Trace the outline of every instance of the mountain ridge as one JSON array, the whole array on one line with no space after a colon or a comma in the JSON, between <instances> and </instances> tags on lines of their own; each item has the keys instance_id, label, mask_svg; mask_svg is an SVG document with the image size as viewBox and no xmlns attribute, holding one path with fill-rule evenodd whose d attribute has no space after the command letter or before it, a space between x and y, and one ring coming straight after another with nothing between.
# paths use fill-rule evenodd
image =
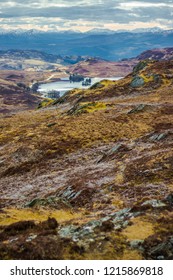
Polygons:
<instances>
[{"instance_id":1,"label":"mountain ridge","mask_svg":"<svg viewBox=\"0 0 173 280\"><path fill-rule=\"evenodd\" d=\"M96 34L61 32L63 33L51 32L41 32L36 34L30 33L20 33L13 36L13 33L0 34L1 44L1 49L6 50L10 45L14 49L35 49L41 51L47 52L53 54L65 56L66 55L73 55L101 57L108 60L120 60L124 58L128 58L133 57L138 55L142 52L150 48L156 48L171 47L173 43L173 30L164 30L159 32L139 32L135 33L126 31L110 34L102 34L96 33Z\"/></svg>"}]
</instances>

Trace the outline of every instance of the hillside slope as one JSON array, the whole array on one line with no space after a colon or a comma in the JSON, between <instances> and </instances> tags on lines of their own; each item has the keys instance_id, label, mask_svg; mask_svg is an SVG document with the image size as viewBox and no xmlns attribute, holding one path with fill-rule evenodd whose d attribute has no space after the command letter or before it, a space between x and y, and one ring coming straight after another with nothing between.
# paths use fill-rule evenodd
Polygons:
<instances>
[{"instance_id":1,"label":"hillside slope","mask_svg":"<svg viewBox=\"0 0 173 280\"><path fill-rule=\"evenodd\" d=\"M130 73L135 65L137 64L137 60L133 59L128 61L112 62L103 60L93 59L92 58L78 63L72 66L70 66L68 70L72 73L78 73L85 76L94 77L123 77Z\"/></svg>"},{"instance_id":2,"label":"hillside slope","mask_svg":"<svg viewBox=\"0 0 173 280\"><path fill-rule=\"evenodd\" d=\"M154 49L148 50L142 53L138 56L134 58L126 59L124 59L120 61L106 61L104 60L91 58L77 63L71 66L69 66L68 71L81 74L85 76L98 77L123 77L130 73L133 69L133 68L139 61L144 60L171 60L173 57L173 48L165 48L161 49Z\"/></svg>"},{"instance_id":3,"label":"hillside slope","mask_svg":"<svg viewBox=\"0 0 173 280\"><path fill-rule=\"evenodd\" d=\"M66 67L63 67L67 65L72 65L81 61L87 60L87 56L79 56L75 55L67 56L55 55L44 52L43 52L36 50L20 50L20 48L16 48L18 49L5 50L1 50L0 53L0 70L24 70L29 68L31 69L32 68L36 70L53 70L58 69L60 70Z\"/></svg>"},{"instance_id":4,"label":"hillside slope","mask_svg":"<svg viewBox=\"0 0 173 280\"><path fill-rule=\"evenodd\" d=\"M137 57L138 60L143 60L147 59L156 60L172 60L173 58L173 48L161 48L163 49L155 48L157 49L148 50L144 52L138 56Z\"/></svg>"},{"instance_id":5,"label":"hillside slope","mask_svg":"<svg viewBox=\"0 0 173 280\"><path fill-rule=\"evenodd\" d=\"M42 102L42 109L18 114L0 120L0 125L2 133L0 137L0 188L1 192L0 203L0 259L173 259L172 231L173 213L173 187L172 183L173 137L173 61L142 61L135 67L133 72L123 79L118 81L103 81L96 84L87 90L73 90L47 107Z\"/></svg>"},{"instance_id":6,"label":"hillside slope","mask_svg":"<svg viewBox=\"0 0 173 280\"><path fill-rule=\"evenodd\" d=\"M21 81L24 77L22 76L18 73L17 75L13 73L14 74L10 73L12 74L6 76L10 78L3 79L5 78L0 78L0 115L3 114L9 113L9 114L21 111L28 109L32 109L37 108L38 104L38 103L42 101L42 98L38 95L34 94L27 85L27 84L22 83ZM18 82L16 81L19 80Z\"/></svg>"}]
</instances>

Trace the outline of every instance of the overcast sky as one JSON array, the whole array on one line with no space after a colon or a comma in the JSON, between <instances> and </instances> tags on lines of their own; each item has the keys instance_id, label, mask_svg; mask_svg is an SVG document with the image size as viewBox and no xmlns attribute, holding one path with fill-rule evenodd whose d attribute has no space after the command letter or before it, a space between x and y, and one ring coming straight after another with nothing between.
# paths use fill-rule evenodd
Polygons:
<instances>
[{"instance_id":1,"label":"overcast sky","mask_svg":"<svg viewBox=\"0 0 173 280\"><path fill-rule=\"evenodd\" d=\"M8 1L0 0L0 29L36 29L45 31L52 30L75 30L84 32L94 28L115 30L126 29L130 30L138 28L148 28L159 27L165 29L173 29L173 0L161 1L150 0L138 1L96 0L27 0Z\"/></svg>"}]
</instances>

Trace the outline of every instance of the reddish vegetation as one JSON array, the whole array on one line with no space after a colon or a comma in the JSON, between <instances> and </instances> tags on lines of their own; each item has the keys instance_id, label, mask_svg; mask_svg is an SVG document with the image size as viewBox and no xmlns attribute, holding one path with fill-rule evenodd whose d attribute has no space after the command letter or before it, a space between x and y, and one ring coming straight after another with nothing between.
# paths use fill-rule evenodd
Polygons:
<instances>
[{"instance_id":1,"label":"reddish vegetation","mask_svg":"<svg viewBox=\"0 0 173 280\"><path fill-rule=\"evenodd\" d=\"M1 118L0 125L2 132L0 140L0 176L1 180L0 219L0 258L5 259L137 259L173 259L172 241L173 235L172 229L173 197L172 171L173 153L172 143L173 103L172 95L173 85L173 61L154 62L150 61L139 62L131 74L119 81L103 81L86 90L74 90L50 105L44 108L44 102L41 110L19 113L14 116Z\"/></svg>"},{"instance_id":2,"label":"reddish vegetation","mask_svg":"<svg viewBox=\"0 0 173 280\"><path fill-rule=\"evenodd\" d=\"M73 66L69 67L69 71L73 73L77 73L81 74L85 76L96 77L121 77L126 75L130 73L135 65L137 64L137 60L134 59L127 61L114 62L101 60L93 59L89 59L87 60L79 63Z\"/></svg>"},{"instance_id":3,"label":"reddish vegetation","mask_svg":"<svg viewBox=\"0 0 173 280\"><path fill-rule=\"evenodd\" d=\"M164 48L160 49L154 49L146 51L141 54L136 58L139 60L143 60L147 59L158 60L171 60L173 57L173 48Z\"/></svg>"}]
</instances>

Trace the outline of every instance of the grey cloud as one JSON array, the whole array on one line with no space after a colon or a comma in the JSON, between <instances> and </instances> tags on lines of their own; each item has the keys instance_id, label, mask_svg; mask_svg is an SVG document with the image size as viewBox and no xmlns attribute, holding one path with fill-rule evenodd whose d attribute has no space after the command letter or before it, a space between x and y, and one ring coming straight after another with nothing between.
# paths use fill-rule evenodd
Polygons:
<instances>
[{"instance_id":1,"label":"grey cloud","mask_svg":"<svg viewBox=\"0 0 173 280\"><path fill-rule=\"evenodd\" d=\"M163 9L163 7L151 9L151 8L144 7L144 8L135 10L135 14L136 13L140 16L140 20L144 22L150 20L155 20L159 18L166 19L171 19L172 21L172 17L171 13L173 10L173 9L172 9L165 7Z\"/></svg>"},{"instance_id":2,"label":"grey cloud","mask_svg":"<svg viewBox=\"0 0 173 280\"><path fill-rule=\"evenodd\" d=\"M43 1L29 0L24 1L22 0L16 0L14 1L10 0L16 3L16 7L2 6L2 8L0 4L0 18L17 18L24 17L28 17L32 18L37 17L42 17L41 23L45 22L44 18L53 18L60 17L64 21L78 20L80 19L86 21L97 21L98 24L103 23L107 23L111 22L118 23L123 23L127 24L132 21L137 21L146 22L150 20L165 19L172 20L171 12L173 12L173 9L170 9L167 5L173 4L173 1L168 0L162 1L151 0L136 1L138 0L130 1L126 0L122 1L114 0L97 0L93 1L89 0L77 1L66 0L58 1L53 0L45 1L45 3L52 4L52 7L43 7ZM165 5L161 7L135 7L135 11L131 11L127 9L123 9L119 4L124 3L130 3L132 2L141 2L157 4L160 3ZM63 3L67 5L66 7L54 7L52 3ZM37 3L37 9L32 7L33 3ZM9 1L0 0L0 3L6 3ZM73 6L67 6L72 4L73 2ZM78 5L79 3L84 5ZM42 4L42 6L38 7Z\"/></svg>"},{"instance_id":3,"label":"grey cloud","mask_svg":"<svg viewBox=\"0 0 173 280\"><path fill-rule=\"evenodd\" d=\"M60 17L67 20L75 20L79 19L87 20L108 21L114 21L126 23L129 21L133 20L133 16L131 11L124 10L119 8L112 9L112 7L97 6L87 7L87 10L83 7L75 6L77 7L51 7L47 8L35 9L29 8L25 9L18 7L16 10L14 7L3 9L1 14L1 18L11 18L24 16L31 17ZM151 9L151 8L144 7L142 8L138 8L135 10L135 14L142 18L146 15L150 18L154 19L159 17L164 18L170 17L171 13L170 8L164 7L159 7Z\"/></svg>"}]
</instances>

